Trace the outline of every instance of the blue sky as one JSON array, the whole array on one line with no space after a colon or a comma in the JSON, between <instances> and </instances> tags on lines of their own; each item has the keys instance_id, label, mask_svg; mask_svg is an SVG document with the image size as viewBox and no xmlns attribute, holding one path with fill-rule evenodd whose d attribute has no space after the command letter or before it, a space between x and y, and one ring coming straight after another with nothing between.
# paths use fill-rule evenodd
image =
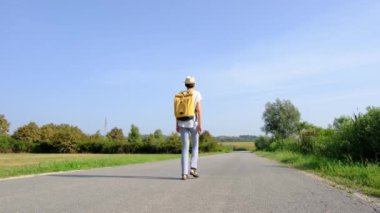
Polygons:
<instances>
[{"instance_id":1,"label":"blue sky","mask_svg":"<svg viewBox=\"0 0 380 213\"><path fill-rule=\"evenodd\" d=\"M217 135L261 134L262 116L265 104L278 98L291 100L301 113L301 119L326 128L336 117L365 111L367 106L380 106L380 0L349 0L341 1L331 0L243 1L206 0L120 1L111 0L103 1L8 1L2 0L0 6L0 114L4 114L11 123L11 131L33 120L40 125L48 123L67 123L78 126L87 134L104 129L104 121L107 116L108 128L119 127L127 134L131 124L136 124L145 135L161 128L167 135L176 129L173 113L173 95L183 88L183 80L188 75L194 75L197 81L197 88L203 95L203 106L204 128Z\"/></svg>"}]
</instances>

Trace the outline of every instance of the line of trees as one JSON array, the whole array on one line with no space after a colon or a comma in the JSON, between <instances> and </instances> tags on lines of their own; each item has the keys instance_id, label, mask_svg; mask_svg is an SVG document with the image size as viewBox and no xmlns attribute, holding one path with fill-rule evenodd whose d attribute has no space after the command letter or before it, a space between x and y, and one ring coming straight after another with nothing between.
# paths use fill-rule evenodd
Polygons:
<instances>
[{"instance_id":1,"label":"line of trees","mask_svg":"<svg viewBox=\"0 0 380 213\"><path fill-rule=\"evenodd\" d=\"M137 126L131 125L130 131L126 137L121 129L116 127L110 130L106 135L102 135L99 131L90 135L85 134L80 128L67 124L47 124L40 127L34 122L29 123L16 129L12 135L8 135L9 129L9 124L4 115L0 115L0 152L23 152L46 153L181 153L181 141L180 137L176 132L168 136L164 135L161 130L157 130L153 133L148 135L141 135ZM209 152L220 151L224 148L219 145L217 140L208 131L204 131L200 136L200 152Z\"/></svg>"},{"instance_id":2,"label":"line of trees","mask_svg":"<svg viewBox=\"0 0 380 213\"><path fill-rule=\"evenodd\" d=\"M318 127L310 123L300 120L300 113L296 107L288 100L281 100L277 99L274 103L268 102L265 107L263 115L264 125L262 129L269 136L260 136L256 141L256 148L270 151L281 150L287 150L318 155L336 159L342 159L365 162L368 161L375 162L380 160L380 107L368 107L365 113L358 113L351 116L342 116L335 119L332 125L327 128Z\"/></svg>"}]
</instances>

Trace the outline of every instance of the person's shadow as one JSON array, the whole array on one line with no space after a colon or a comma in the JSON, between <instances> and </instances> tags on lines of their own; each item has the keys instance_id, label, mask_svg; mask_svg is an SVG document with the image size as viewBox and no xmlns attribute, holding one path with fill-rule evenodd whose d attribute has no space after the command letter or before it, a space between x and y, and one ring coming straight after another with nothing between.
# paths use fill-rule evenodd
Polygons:
<instances>
[{"instance_id":1,"label":"person's shadow","mask_svg":"<svg viewBox=\"0 0 380 213\"><path fill-rule=\"evenodd\" d=\"M180 178L171 177L167 177L149 176L131 176L129 175L125 176L107 175L91 175L73 174L52 174L47 176L59 177L76 178L117 178L136 179L143 179L162 180L180 180Z\"/></svg>"}]
</instances>

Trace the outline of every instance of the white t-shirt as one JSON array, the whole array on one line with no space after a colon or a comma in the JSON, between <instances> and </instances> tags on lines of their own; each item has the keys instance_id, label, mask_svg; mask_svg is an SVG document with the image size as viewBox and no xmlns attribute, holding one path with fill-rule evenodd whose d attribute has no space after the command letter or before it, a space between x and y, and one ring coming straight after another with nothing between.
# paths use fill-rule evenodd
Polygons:
<instances>
[{"instance_id":1,"label":"white t-shirt","mask_svg":"<svg viewBox=\"0 0 380 213\"><path fill-rule=\"evenodd\" d=\"M186 128L193 128L197 126L198 124L198 119L196 115L194 118L194 119L187 121L182 121L178 120L178 126ZM199 91L193 90L193 95L195 106L202 100L202 97Z\"/></svg>"}]
</instances>

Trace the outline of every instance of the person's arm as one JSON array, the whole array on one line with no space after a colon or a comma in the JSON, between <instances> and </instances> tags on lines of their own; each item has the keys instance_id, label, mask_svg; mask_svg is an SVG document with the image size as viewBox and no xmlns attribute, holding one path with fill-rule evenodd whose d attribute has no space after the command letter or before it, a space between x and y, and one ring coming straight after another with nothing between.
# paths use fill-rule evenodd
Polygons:
<instances>
[{"instance_id":1,"label":"person's arm","mask_svg":"<svg viewBox=\"0 0 380 213\"><path fill-rule=\"evenodd\" d=\"M202 115L201 108L201 104L199 101L196 105L196 110L198 121L198 133L201 134L202 130Z\"/></svg>"},{"instance_id":2,"label":"person's arm","mask_svg":"<svg viewBox=\"0 0 380 213\"><path fill-rule=\"evenodd\" d=\"M176 131L179 132L178 120L176 120Z\"/></svg>"}]
</instances>

